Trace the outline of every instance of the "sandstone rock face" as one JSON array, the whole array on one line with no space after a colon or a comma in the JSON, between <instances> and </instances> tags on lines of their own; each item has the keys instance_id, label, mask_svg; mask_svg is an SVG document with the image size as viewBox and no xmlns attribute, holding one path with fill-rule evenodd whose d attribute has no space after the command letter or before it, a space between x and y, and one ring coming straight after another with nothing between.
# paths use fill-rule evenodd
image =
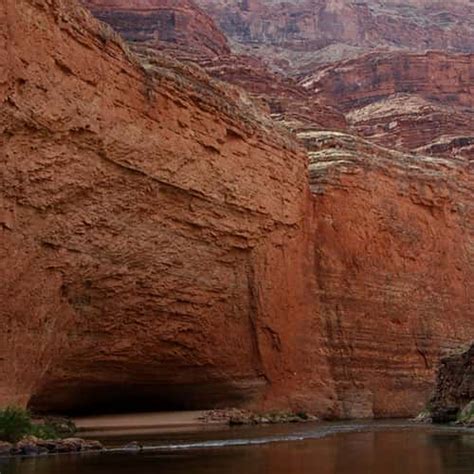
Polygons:
<instances>
[{"instance_id":1,"label":"sandstone rock face","mask_svg":"<svg viewBox=\"0 0 474 474\"><path fill-rule=\"evenodd\" d=\"M217 60L202 61L198 63L213 77L240 87L249 93L252 98L271 114L273 119L294 131L300 131L305 129L322 130L327 129L344 131L348 129L344 113L329 105L316 93L304 87L296 81L275 71L270 70L261 60L256 57L232 54L226 57L222 57Z\"/></svg>"},{"instance_id":2,"label":"sandstone rock face","mask_svg":"<svg viewBox=\"0 0 474 474\"><path fill-rule=\"evenodd\" d=\"M170 49L182 56L190 56L194 58L205 57L214 57L229 53L230 51L226 38L209 17L190 0L82 0L82 3L90 9L96 17L112 25L115 30L119 32L130 41L144 43L156 49Z\"/></svg>"},{"instance_id":3,"label":"sandstone rock face","mask_svg":"<svg viewBox=\"0 0 474 474\"><path fill-rule=\"evenodd\" d=\"M103 0L99 2L85 2L97 16L116 28L145 59L150 51L163 50L179 59L197 63L212 76L243 88L276 119L292 130L348 130L347 121L355 134L368 138L379 144L406 151L419 151L424 154L474 157L474 109L472 105L473 56L433 52L418 54L404 52L384 53L377 52L323 67L297 61L279 64L279 52L270 51L263 57L230 53L225 39L209 18L193 4L183 1L178 2L137 0L131 3ZM396 48L408 49L412 45L453 49L447 32L459 32L459 23L454 30L445 16L452 14L455 22L470 22L470 13L459 19L466 6L463 2L455 3L438 15L441 6L416 2L402 8L395 3L387 2L382 5L372 1L364 5L342 2L271 3L251 2L247 4L232 2L207 7L231 37L240 31L239 13L253 25L264 21L253 33L245 33L239 40L252 45L251 55L259 53L252 48L256 44L272 48L275 44L292 49L292 58L303 47L312 58L320 54L321 42L309 39L310 32L286 25L290 20L307 24L311 17L319 29L310 34L324 36L327 41L347 42L359 52L378 48L382 44L390 44L390 28L382 21L382 31L377 30L380 21L389 17L403 40ZM174 23L172 38L168 32L168 25L156 20L157 12L175 11L188 20ZM426 35L426 43L421 42L412 23L422 24L420 18L425 18L421 32ZM193 23L194 34L190 33L190 17L207 20ZM436 28L443 28L443 44L435 34ZM152 35L138 33L152 24ZM462 44L466 51L473 51L466 33L467 42ZM335 20L343 18L342 27L337 29ZM290 77L300 74L299 83ZM328 11L334 21L327 21ZM327 20L314 20L319 15ZM207 47L213 40L214 48ZM385 40L378 38L383 33Z\"/></svg>"},{"instance_id":4,"label":"sandstone rock face","mask_svg":"<svg viewBox=\"0 0 474 474\"><path fill-rule=\"evenodd\" d=\"M302 85L323 97L326 102L338 107L346 116L348 122L354 132L382 145L403 150L435 154L473 156L472 145L474 137L474 54L461 55L438 52L430 52L423 54L402 53L373 53L325 67L310 74L301 80Z\"/></svg>"},{"instance_id":5,"label":"sandstone rock face","mask_svg":"<svg viewBox=\"0 0 474 474\"><path fill-rule=\"evenodd\" d=\"M272 114L274 119L295 130L307 128L345 130L347 126L344 115L319 101L314 94L300 86L296 81L269 69L263 60L254 56L234 54L231 53L226 39L209 17L195 5L186 0L153 0L137 0L133 2L84 0L83 4L89 8L94 15L111 26L127 40L134 51L141 56L144 62L157 51L163 51L179 60L198 64L211 76L244 88L263 109ZM179 21L174 21L171 26L159 19L164 15L175 15Z\"/></svg>"},{"instance_id":6,"label":"sandstone rock face","mask_svg":"<svg viewBox=\"0 0 474 474\"><path fill-rule=\"evenodd\" d=\"M269 59L274 65L286 68L290 65L299 69L305 66L313 67L317 63L324 63L352 56L374 48L415 50L434 49L448 49L452 51L469 52L474 51L474 14L470 0L445 1L395 0L370 0L354 2L350 0L292 0L285 2L270 0L259 1L255 0L197 0L199 4L213 17L224 32L236 42L239 47Z\"/></svg>"},{"instance_id":7,"label":"sandstone rock face","mask_svg":"<svg viewBox=\"0 0 474 474\"><path fill-rule=\"evenodd\" d=\"M430 403L430 411L435 422L445 422L454 421L463 409L474 400L474 344L468 350L460 354L458 353L442 359L438 371L435 391ZM473 418L470 422L474 422Z\"/></svg>"},{"instance_id":8,"label":"sandstone rock face","mask_svg":"<svg viewBox=\"0 0 474 474\"><path fill-rule=\"evenodd\" d=\"M1 316L0 403L22 402L36 409L63 411L144 408L148 403L157 408L201 407L256 401L263 404L271 392L289 386L297 367L305 378L308 371L326 373L320 380L330 380L322 354L309 361L294 349L314 325L309 308L304 220L308 205L306 158L291 139L279 134L270 121L245 106L238 92L215 84L201 72L172 62L140 66L113 34L104 45L99 24L73 1L11 0L2 3L1 22L11 27L2 33L1 124L2 185L1 190ZM330 383L315 380L315 390L323 405L331 392Z\"/></svg>"},{"instance_id":9,"label":"sandstone rock face","mask_svg":"<svg viewBox=\"0 0 474 474\"><path fill-rule=\"evenodd\" d=\"M202 70L153 52L138 59L111 30L96 21L73 0L5 0L0 7L0 23L9 27L0 32L0 154L1 158L0 219L0 301L0 405L16 402L41 410L66 412L139 409L196 408L237 405L266 409L302 409L327 417L408 416L419 411L432 388L437 361L444 352L474 339L474 241L472 164L465 158L432 158L391 151L344 133L305 131L298 136L310 153L309 185L306 152L239 89L211 79Z\"/></svg>"},{"instance_id":10,"label":"sandstone rock face","mask_svg":"<svg viewBox=\"0 0 474 474\"><path fill-rule=\"evenodd\" d=\"M409 416L415 406L422 408L428 399L438 358L444 350L451 349L474 336L474 266L474 214L473 201L474 177L468 160L433 158L403 154L385 149L348 135L329 132L310 132L299 135L310 151L310 181L314 199L313 219L315 266L321 318L327 343L331 370L336 383L339 404L335 404L336 415L346 417L375 414L379 416Z\"/></svg>"},{"instance_id":11,"label":"sandstone rock face","mask_svg":"<svg viewBox=\"0 0 474 474\"><path fill-rule=\"evenodd\" d=\"M326 67L303 79L304 86L328 95L345 111L372 103L377 99L405 93L418 95L425 98L468 108L474 107L474 85L472 79L474 75L474 54L454 55L441 52L432 51L422 54L396 53L375 53Z\"/></svg>"}]
</instances>

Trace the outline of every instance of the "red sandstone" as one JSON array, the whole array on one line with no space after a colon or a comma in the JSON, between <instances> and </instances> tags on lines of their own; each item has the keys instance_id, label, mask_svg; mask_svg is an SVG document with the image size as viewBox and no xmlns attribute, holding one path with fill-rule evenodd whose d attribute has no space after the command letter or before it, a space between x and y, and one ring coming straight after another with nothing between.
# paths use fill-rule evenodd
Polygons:
<instances>
[{"instance_id":1,"label":"red sandstone","mask_svg":"<svg viewBox=\"0 0 474 474\"><path fill-rule=\"evenodd\" d=\"M0 22L10 28L1 32L0 77L1 171L0 256L1 260L0 405L14 402L49 411L71 411L138 406L196 408L233 404L262 409L303 409L325 416L406 416L418 412L433 386L435 366L442 353L474 338L473 265L473 175L467 158L444 159L402 154L341 133L307 131L299 135L310 154L309 183L306 152L238 89L211 79L203 71L154 53L141 62L122 41L71 0L5 0L0 7Z\"/></svg>"}]
</instances>

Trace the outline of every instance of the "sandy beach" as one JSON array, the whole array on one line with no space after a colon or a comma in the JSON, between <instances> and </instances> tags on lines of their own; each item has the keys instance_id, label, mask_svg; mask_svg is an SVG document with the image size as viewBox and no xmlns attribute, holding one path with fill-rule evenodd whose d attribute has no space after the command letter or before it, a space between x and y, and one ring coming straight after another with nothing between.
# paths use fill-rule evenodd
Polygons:
<instances>
[{"instance_id":1,"label":"sandy beach","mask_svg":"<svg viewBox=\"0 0 474 474\"><path fill-rule=\"evenodd\" d=\"M220 426L225 426L226 422L220 422L216 421L210 422L203 419L207 411L177 411L175 412L150 412L126 414L91 416L74 418L73 420L78 429L78 435L87 437L121 436L166 433L175 432L200 430Z\"/></svg>"}]
</instances>

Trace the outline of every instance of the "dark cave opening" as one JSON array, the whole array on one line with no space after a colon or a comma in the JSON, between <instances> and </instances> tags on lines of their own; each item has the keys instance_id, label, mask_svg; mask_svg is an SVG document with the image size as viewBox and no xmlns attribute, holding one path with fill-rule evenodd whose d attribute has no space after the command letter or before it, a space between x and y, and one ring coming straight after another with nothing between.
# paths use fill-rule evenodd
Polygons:
<instances>
[{"instance_id":1,"label":"dark cave opening","mask_svg":"<svg viewBox=\"0 0 474 474\"><path fill-rule=\"evenodd\" d=\"M227 383L167 384L154 385L144 384L99 383L62 386L48 386L39 391L29 399L28 407L33 413L73 416L150 412L188 411L240 406L259 395L262 387L261 383L241 384Z\"/></svg>"}]
</instances>

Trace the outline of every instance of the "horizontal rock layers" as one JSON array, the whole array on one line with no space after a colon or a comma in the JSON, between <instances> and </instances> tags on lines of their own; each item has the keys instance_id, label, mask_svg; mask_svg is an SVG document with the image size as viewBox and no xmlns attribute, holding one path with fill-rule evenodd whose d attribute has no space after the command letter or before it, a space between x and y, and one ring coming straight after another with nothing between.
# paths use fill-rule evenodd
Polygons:
<instances>
[{"instance_id":1,"label":"horizontal rock layers","mask_svg":"<svg viewBox=\"0 0 474 474\"><path fill-rule=\"evenodd\" d=\"M459 155L473 157L474 129L474 54L452 54L434 51L422 54L415 54L403 52L391 53L373 53L322 68L303 78L301 84L344 113L353 132L382 145L407 151L420 151L426 154L454 156Z\"/></svg>"},{"instance_id":2,"label":"horizontal rock layers","mask_svg":"<svg viewBox=\"0 0 474 474\"><path fill-rule=\"evenodd\" d=\"M309 185L306 152L238 89L211 79L201 70L155 53L139 60L114 33L71 0L5 0L0 7L2 49L0 55L1 192L0 239L0 322L0 404L21 403L40 410L66 412L143 409L196 408L237 405L268 409L304 409L327 417L404 416L417 412L432 388L437 360L444 351L473 338L473 173L468 160L418 157L391 151L342 133L305 131L298 136L310 152Z\"/></svg>"},{"instance_id":3,"label":"horizontal rock layers","mask_svg":"<svg viewBox=\"0 0 474 474\"><path fill-rule=\"evenodd\" d=\"M416 406L421 410L429 396L439 356L474 338L474 245L474 178L472 166L467 159L445 159L403 154L377 146L349 135L331 132L308 132L299 135L310 151L310 183L314 198L314 237L315 271L321 318L327 343L330 363L340 402L335 405L337 415L345 417L372 416L410 416Z\"/></svg>"},{"instance_id":4,"label":"horizontal rock layers","mask_svg":"<svg viewBox=\"0 0 474 474\"><path fill-rule=\"evenodd\" d=\"M231 53L227 40L210 18L194 4L186 0L162 1L135 0L134 2L124 2L120 0L83 0L82 3L90 9L95 16L110 25L126 39L132 48L145 62L158 51L163 51L181 61L197 64L213 77L244 88L263 109L272 114L273 118L296 130L308 128L345 130L347 127L344 115L319 101L316 96L293 80L269 68L262 59L252 56ZM162 15L174 15L177 19L170 26L161 20Z\"/></svg>"},{"instance_id":5,"label":"horizontal rock layers","mask_svg":"<svg viewBox=\"0 0 474 474\"><path fill-rule=\"evenodd\" d=\"M277 120L293 130L347 130L347 121L353 132L382 145L406 151L419 151L424 154L474 157L474 109L472 103L473 74L473 54L455 54L446 52L410 53L406 51L410 45L408 38L394 53L374 52L324 67L298 64L274 65L279 55L272 50L261 59L253 49L249 54L232 54L217 26L195 5L187 2L141 1L125 4L119 0L85 1L94 13L119 31L144 58L158 50L172 54L175 58L199 64L210 75L243 88ZM236 22L235 9L257 22L267 10L291 8L291 18L301 19L333 8L335 16L342 15L357 22L357 28L332 32L334 40L349 41L358 46L358 53L377 49L378 43L369 41L366 36L374 33L373 16L389 15L412 34L412 44L421 47L416 37L416 29L409 29L410 24L430 5L417 2L404 9L396 5L371 2L364 6L371 15L357 16L361 6L340 2L339 6L327 3L269 4L263 3L246 5L227 2L221 16L211 8L215 20ZM270 46L279 41L273 37L282 21L291 21L283 14L269 17L265 27L270 31L248 41L252 44ZM177 12L185 19L174 24L172 37L167 32L167 26L157 18L164 12ZM308 55L318 54L320 44L309 41L304 43ZM464 2L449 5L450 12L458 18ZM423 27L426 34L431 34L435 26L428 21ZM295 37L288 33L289 47L296 48ZM198 24L193 24L191 18L207 18ZM144 28L149 28L153 34L138 34ZM467 40L465 51L474 50ZM432 48L438 43L432 41L425 43ZM435 15L430 17L435 23L441 19ZM326 27L333 28L332 22L325 22ZM192 22L194 35L188 30ZM299 76L299 82L290 76ZM443 48L450 49L445 41ZM361 33L354 36L355 29Z\"/></svg>"},{"instance_id":6,"label":"horizontal rock layers","mask_svg":"<svg viewBox=\"0 0 474 474\"><path fill-rule=\"evenodd\" d=\"M312 69L317 64L328 63L357 55L374 49L422 51L426 49L446 49L459 52L474 52L474 14L469 0L462 0L446 2L427 0L392 1L378 0L355 1L347 0L291 0L287 2L247 0L243 1L225 0L197 0L198 4L213 18L225 34L230 37L238 48L259 55L283 70L290 68L301 70L305 68Z\"/></svg>"},{"instance_id":7,"label":"horizontal rock layers","mask_svg":"<svg viewBox=\"0 0 474 474\"><path fill-rule=\"evenodd\" d=\"M95 16L107 23L112 23L115 29L125 36L129 40L147 44L157 49L173 50L176 54L198 58L202 56L207 57L214 57L229 53L230 49L226 38L209 17L190 0L135 0L131 1L117 0L81 0L81 2L93 12Z\"/></svg>"}]
</instances>

